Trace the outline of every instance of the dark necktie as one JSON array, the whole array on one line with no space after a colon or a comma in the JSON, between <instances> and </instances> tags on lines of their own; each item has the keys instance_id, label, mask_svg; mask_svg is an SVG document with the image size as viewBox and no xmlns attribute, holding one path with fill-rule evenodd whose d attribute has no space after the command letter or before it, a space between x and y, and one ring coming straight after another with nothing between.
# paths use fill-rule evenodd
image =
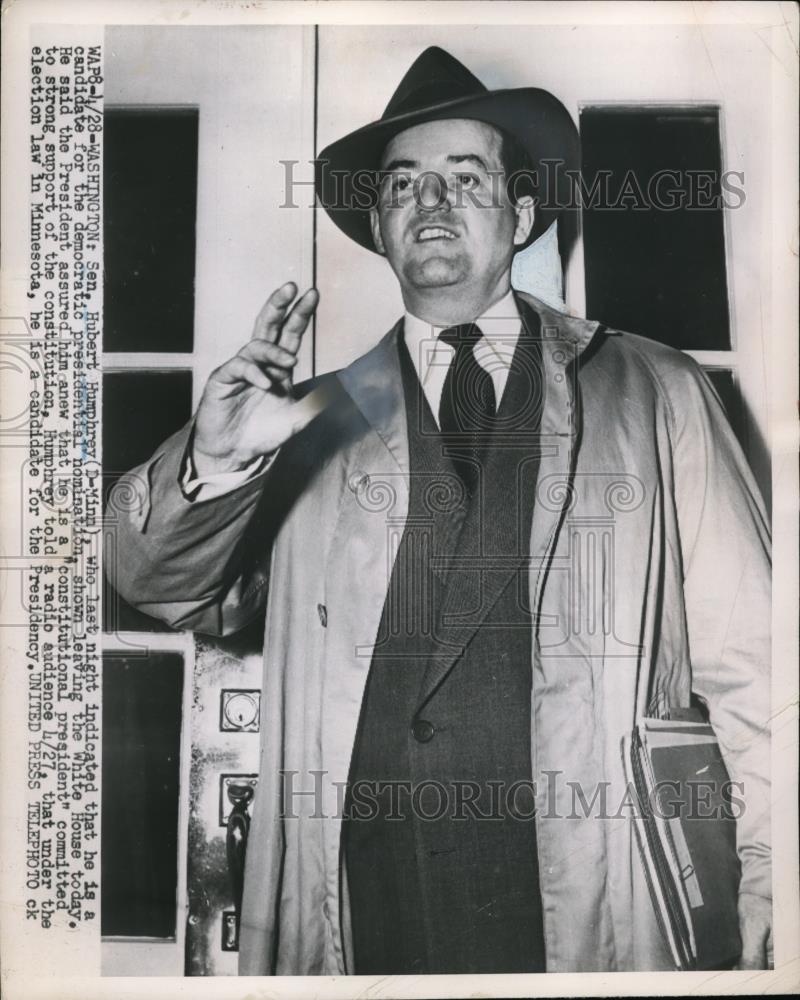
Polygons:
<instances>
[{"instance_id":1,"label":"dark necktie","mask_svg":"<svg viewBox=\"0 0 800 1000\"><path fill-rule=\"evenodd\" d=\"M480 328L473 323L444 329L439 335L440 339L452 347L455 353L444 383L439 410L439 424L441 432L453 447L452 455L453 463L469 494L473 496L477 489L481 456L485 448L496 412L496 399L491 375L476 361L473 349L482 336Z\"/></svg>"}]
</instances>

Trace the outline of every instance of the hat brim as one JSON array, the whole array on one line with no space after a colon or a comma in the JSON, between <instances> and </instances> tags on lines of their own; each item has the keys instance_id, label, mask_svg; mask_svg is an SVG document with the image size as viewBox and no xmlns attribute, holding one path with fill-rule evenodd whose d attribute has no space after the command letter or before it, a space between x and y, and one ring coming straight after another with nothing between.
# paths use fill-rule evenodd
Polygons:
<instances>
[{"instance_id":1,"label":"hat brim","mask_svg":"<svg viewBox=\"0 0 800 1000\"><path fill-rule=\"evenodd\" d=\"M339 229L366 249L376 252L371 231L369 215L369 192L359 178L379 169L382 154L391 139L406 129L426 122L456 118L472 119L499 128L512 135L527 152L540 180L533 229L522 249L543 234L557 218L563 206L570 204L569 174L580 168L580 142L576 127L567 109L549 92L536 88L518 88L495 91L445 102L371 123L330 144L319 154L315 166L316 192L320 202Z\"/></svg>"}]
</instances>

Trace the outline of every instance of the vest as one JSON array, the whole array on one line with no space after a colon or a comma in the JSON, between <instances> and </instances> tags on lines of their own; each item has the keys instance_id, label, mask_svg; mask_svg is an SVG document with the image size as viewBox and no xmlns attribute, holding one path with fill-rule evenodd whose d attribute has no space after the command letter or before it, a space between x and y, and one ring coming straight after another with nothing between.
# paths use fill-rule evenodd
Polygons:
<instances>
[{"instance_id":1,"label":"vest","mask_svg":"<svg viewBox=\"0 0 800 1000\"><path fill-rule=\"evenodd\" d=\"M532 621L528 604L527 557L537 466L536 435L540 411L539 342L527 316L482 463L482 489L472 501L465 499L448 453L456 444L440 435L402 338L399 343L408 423L410 470L409 514L391 576L364 696L346 798L343 844L351 906L355 974L511 973L545 971L533 806L531 748ZM464 625L492 588L501 589L484 621L471 635L452 669L421 705L420 696L432 658L460 641Z\"/></svg>"}]
</instances>

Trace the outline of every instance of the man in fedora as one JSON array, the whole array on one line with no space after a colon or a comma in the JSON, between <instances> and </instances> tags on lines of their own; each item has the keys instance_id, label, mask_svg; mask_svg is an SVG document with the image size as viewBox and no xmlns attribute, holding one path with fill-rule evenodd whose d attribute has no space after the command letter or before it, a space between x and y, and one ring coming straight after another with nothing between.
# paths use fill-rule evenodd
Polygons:
<instances>
[{"instance_id":1,"label":"man in fedora","mask_svg":"<svg viewBox=\"0 0 800 1000\"><path fill-rule=\"evenodd\" d=\"M566 171L578 165L578 135L567 111L551 94L531 88L490 92L455 58L434 47L419 55L380 118L322 151L316 171L319 199L344 234L387 258L402 291L406 314L369 352L344 370L295 386L291 369L319 296L286 283L271 295L243 349L211 375L194 419L117 487L122 559L108 568L125 599L181 628L216 634L234 632L266 608L261 764L248 851L240 942L240 972L247 974L439 973L671 969L634 841L619 744L643 715L665 718L699 698L706 706L743 804L738 823L740 965L763 968L770 948L770 858L768 814L769 576L767 520L755 484L713 392L691 359L661 345L553 310L510 286L512 256L552 225L564 203ZM544 191L545 165L555 161L563 168Z\"/></svg>"}]
</instances>

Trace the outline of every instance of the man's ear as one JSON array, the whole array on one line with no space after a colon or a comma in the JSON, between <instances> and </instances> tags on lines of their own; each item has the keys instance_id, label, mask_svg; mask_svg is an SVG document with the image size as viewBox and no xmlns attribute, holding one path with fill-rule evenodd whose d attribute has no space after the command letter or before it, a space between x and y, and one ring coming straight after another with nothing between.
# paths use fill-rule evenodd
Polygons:
<instances>
[{"instance_id":1,"label":"man's ear","mask_svg":"<svg viewBox=\"0 0 800 1000\"><path fill-rule=\"evenodd\" d=\"M379 216L377 208L370 208L370 224L374 243L377 250L380 254L385 256L385 248L380 230Z\"/></svg>"},{"instance_id":2,"label":"man's ear","mask_svg":"<svg viewBox=\"0 0 800 1000\"><path fill-rule=\"evenodd\" d=\"M530 195L525 195L520 198L514 206L516 217L516 227L514 235L514 246L522 245L527 239L534 225L535 213L535 209L533 199Z\"/></svg>"}]
</instances>

